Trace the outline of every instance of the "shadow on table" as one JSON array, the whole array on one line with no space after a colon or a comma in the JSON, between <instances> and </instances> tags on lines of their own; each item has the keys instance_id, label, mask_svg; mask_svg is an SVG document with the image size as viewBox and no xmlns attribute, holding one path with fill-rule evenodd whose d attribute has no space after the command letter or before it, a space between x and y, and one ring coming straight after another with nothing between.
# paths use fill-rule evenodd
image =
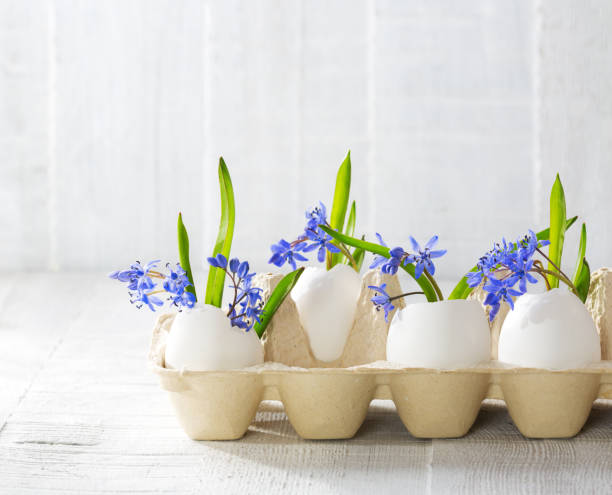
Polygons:
<instances>
[{"instance_id":1,"label":"shadow on table","mask_svg":"<svg viewBox=\"0 0 612 495\"><path fill-rule=\"evenodd\" d=\"M379 442L387 445L402 444L427 443L431 440L415 438L405 428L398 415L392 401L374 401L370 406L366 419L354 437L347 441L354 444ZM264 444L268 443L299 444L308 443L318 444L343 442L348 440L304 440L299 437L288 420L281 403L274 401L263 401L247 434L238 442L248 444ZM468 434L463 438L470 441L493 440L533 441L522 436L512 421L503 401L487 400L483 404L475 422ZM575 439L585 439L612 440L612 401L597 401L583 429ZM208 442L212 446L222 446L225 442Z\"/></svg>"}]
</instances>

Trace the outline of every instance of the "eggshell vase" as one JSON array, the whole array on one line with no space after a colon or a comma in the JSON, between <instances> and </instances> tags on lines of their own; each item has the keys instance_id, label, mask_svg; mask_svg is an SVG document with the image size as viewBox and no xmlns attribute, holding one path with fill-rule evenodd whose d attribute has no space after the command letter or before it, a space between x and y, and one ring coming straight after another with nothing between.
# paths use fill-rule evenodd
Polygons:
<instances>
[{"instance_id":1,"label":"eggshell vase","mask_svg":"<svg viewBox=\"0 0 612 495\"><path fill-rule=\"evenodd\" d=\"M395 315L390 328L387 343L387 360L404 366L443 369L467 368L489 360L490 352L490 333L486 318L478 302L470 300L451 300L432 303L418 303L409 305Z\"/></svg>"},{"instance_id":2,"label":"eggshell vase","mask_svg":"<svg viewBox=\"0 0 612 495\"><path fill-rule=\"evenodd\" d=\"M339 368L359 365L385 359L387 334L390 326L385 320L383 311L377 311L371 301L374 292L367 286L386 283L389 293L400 293L401 289L397 277L383 274L378 270L370 270L361 278L348 325L350 330L334 328L334 322L339 318L333 317L319 322L322 326L319 330L335 333L334 342L334 356L342 346L339 357L329 361L318 359L311 346L311 337L317 329L307 332L301 322L305 320L312 324L320 319L320 315L301 317L296 303L292 297L287 297L276 313L266 331L264 343L265 360L305 368ZM266 300L274 288L282 278L282 275L260 274L255 277L253 284L263 289L263 296ZM320 304L326 306L325 315L333 314L337 303L336 298L328 297L320 299ZM400 300L397 304L398 309L404 307L404 302ZM300 294L297 299L303 303L304 294ZM343 301L347 307L352 295ZM339 323L345 325L348 317ZM343 312L346 316L350 312L345 309ZM395 310L389 316L390 322ZM351 269L343 264L343 269ZM333 355L324 355L327 359ZM309 302L313 302L314 296Z\"/></svg>"},{"instance_id":3,"label":"eggshell vase","mask_svg":"<svg viewBox=\"0 0 612 495\"><path fill-rule=\"evenodd\" d=\"M262 345L254 331L247 332L237 327L232 326L224 310L210 305L196 305L193 309L180 311L175 317L167 340L165 354L165 363L166 367L178 369L188 369L194 371L238 369L263 363L264 353Z\"/></svg>"},{"instance_id":4,"label":"eggshell vase","mask_svg":"<svg viewBox=\"0 0 612 495\"><path fill-rule=\"evenodd\" d=\"M514 309L505 318L501 331L499 342L499 360L515 366L551 369L568 369L584 367L601 360L600 340L594 322L584 304L572 293L565 288L558 288L539 294L525 294L517 299Z\"/></svg>"}]
</instances>

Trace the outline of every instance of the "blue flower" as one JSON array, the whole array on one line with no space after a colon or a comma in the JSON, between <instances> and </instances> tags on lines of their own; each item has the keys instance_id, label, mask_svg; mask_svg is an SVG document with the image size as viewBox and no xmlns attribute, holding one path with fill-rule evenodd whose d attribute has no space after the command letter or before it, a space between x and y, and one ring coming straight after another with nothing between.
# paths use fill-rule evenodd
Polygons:
<instances>
[{"instance_id":1,"label":"blue flower","mask_svg":"<svg viewBox=\"0 0 612 495\"><path fill-rule=\"evenodd\" d=\"M308 239L313 242L303 249L304 252L309 252L318 249L318 254L317 258L319 262L324 262L328 250L331 253L339 253L340 249L331 242L333 238L328 234L327 234L319 228L315 230L308 229L305 233L306 233Z\"/></svg>"},{"instance_id":2,"label":"blue flower","mask_svg":"<svg viewBox=\"0 0 612 495\"><path fill-rule=\"evenodd\" d=\"M223 254L219 253L214 257L208 257L207 260L208 262L211 266L225 270L227 267L227 260L225 256Z\"/></svg>"},{"instance_id":3,"label":"blue flower","mask_svg":"<svg viewBox=\"0 0 612 495\"><path fill-rule=\"evenodd\" d=\"M132 264L129 269L112 272L109 277L127 284L127 288L131 298L130 301L139 308L146 306L155 312L155 308L163 305L163 300L153 294L164 292L170 295L168 299L177 307L191 307L195 304L196 298L194 294L185 290L188 286L192 286L184 269L177 263L174 270L169 263L166 266L170 273L166 275L155 268L159 260L149 262L144 268L139 262ZM152 279L159 279L162 285L162 289L157 289L157 283Z\"/></svg>"},{"instance_id":4,"label":"blue flower","mask_svg":"<svg viewBox=\"0 0 612 495\"><path fill-rule=\"evenodd\" d=\"M239 258L232 258L228 263L225 257L218 255L217 256L208 258L208 263L212 266L223 269L230 278L232 283L229 287L234 290L234 296L233 300L229 305L229 310L227 315L232 325L247 331L251 330L255 322L261 322L260 318L263 312L263 307L262 288L252 287L252 281L256 273L249 273L250 267L247 261L240 262Z\"/></svg>"},{"instance_id":5,"label":"blue flower","mask_svg":"<svg viewBox=\"0 0 612 495\"><path fill-rule=\"evenodd\" d=\"M172 301L172 304L178 307L185 307L192 308L197 300L194 293L186 291L186 288L192 286L184 269L183 269L178 262L174 271L168 263L167 267L170 273L164 281L163 286L164 290L170 294L169 300Z\"/></svg>"},{"instance_id":6,"label":"blue flower","mask_svg":"<svg viewBox=\"0 0 612 495\"><path fill-rule=\"evenodd\" d=\"M149 261L144 267L137 261L131 265L129 269L112 272L109 277L128 284L127 288L131 291L144 290L148 290L153 289L156 285L151 279L151 270L156 267L160 260Z\"/></svg>"},{"instance_id":7,"label":"blue flower","mask_svg":"<svg viewBox=\"0 0 612 495\"><path fill-rule=\"evenodd\" d=\"M386 263L387 263L388 258L385 257L380 255L376 255L372 263L369 268L372 269L377 268L381 266ZM380 233L376 232L378 233L375 234L377 238L380 245L384 247L388 247L386 243L384 241Z\"/></svg>"},{"instance_id":8,"label":"blue flower","mask_svg":"<svg viewBox=\"0 0 612 495\"><path fill-rule=\"evenodd\" d=\"M527 283L537 283L537 279L531 274L538 271L533 258L539 248L549 245L549 241L540 241L532 230L529 230L527 235L515 242L507 242L504 238L501 243L496 243L491 250L486 253L479 259L476 271L466 274L467 282L470 287L475 287L484 282L483 290L488 293L484 303L491 307L489 315L490 320L494 319L500 308L500 303L505 302L513 309L513 297L518 297L527 291ZM518 285L518 289L514 288Z\"/></svg>"},{"instance_id":9,"label":"blue flower","mask_svg":"<svg viewBox=\"0 0 612 495\"><path fill-rule=\"evenodd\" d=\"M492 321L499 311L501 302L505 302L509 305L511 309L514 309L514 302L512 298L520 296L524 293L512 288L507 279L505 280L499 280L491 276L483 288L489 293L485 299L484 304L492 307L489 314L489 320Z\"/></svg>"},{"instance_id":10,"label":"blue flower","mask_svg":"<svg viewBox=\"0 0 612 495\"><path fill-rule=\"evenodd\" d=\"M338 253L342 251L332 242L333 238L321 229L319 225L324 225L329 226L326 216L326 206L320 201L319 205L307 211L305 215L307 220L303 233L299 235L297 239L291 243L283 239L271 246L272 255L267 262L280 267L287 262L292 266L293 270L297 269L297 262L309 261L302 253L318 250L317 254L317 258L319 262L325 261L327 252L334 253Z\"/></svg>"},{"instance_id":11,"label":"blue flower","mask_svg":"<svg viewBox=\"0 0 612 495\"><path fill-rule=\"evenodd\" d=\"M322 224L324 225L327 224L326 211L325 205L321 202L319 202L319 206L306 211L306 215L307 223L304 231L310 230L314 230L318 229L318 226Z\"/></svg>"},{"instance_id":12,"label":"blue flower","mask_svg":"<svg viewBox=\"0 0 612 495\"><path fill-rule=\"evenodd\" d=\"M178 295L182 294L187 287L192 286L192 284L190 283L186 273L182 268L178 262L174 271L168 263L167 266L170 272L166 277L163 284L163 287L166 292L173 294Z\"/></svg>"},{"instance_id":13,"label":"blue flower","mask_svg":"<svg viewBox=\"0 0 612 495\"><path fill-rule=\"evenodd\" d=\"M437 258L442 256L448 251L444 250L438 250L434 251L430 250L438 243L438 236L434 235L426 244L422 249L418 243L411 235L409 238L411 242L413 249L416 253L414 256L416 264L415 269L415 278L419 278L426 269L430 275L435 275L435 267L432 261L432 258Z\"/></svg>"},{"instance_id":14,"label":"blue flower","mask_svg":"<svg viewBox=\"0 0 612 495\"><path fill-rule=\"evenodd\" d=\"M298 242L294 245L291 244L282 238L278 243L271 246L272 255L268 262L282 268L286 261L291 265L293 270L297 269L296 261L300 261L302 262L307 261L307 258L299 253L299 251L303 251L306 245L303 241Z\"/></svg>"},{"instance_id":15,"label":"blue flower","mask_svg":"<svg viewBox=\"0 0 612 495\"><path fill-rule=\"evenodd\" d=\"M132 298L131 303L136 304L136 307L140 309L144 305L148 306L152 311L155 311L155 306L163 306L163 301L156 296L140 291L133 295L133 300Z\"/></svg>"},{"instance_id":16,"label":"blue flower","mask_svg":"<svg viewBox=\"0 0 612 495\"><path fill-rule=\"evenodd\" d=\"M529 273L532 268L534 260L532 259L525 259L521 257L511 266L513 273L506 280L507 285L511 287L515 285L518 281L520 293L525 293L527 289L527 281L533 284L537 283L537 279Z\"/></svg>"},{"instance_id":17,"label":"blue flower","mask_svg":"<svg viewBox=\"0 0 612 495\"><path fill-rule=\"evenodd\" d=\"M529 230L527 235L524 236L523 239L517 241L516 245L518 250L518 256L525 260L525 261L532 257L535 253L536 249L549 245L551 241L545 240L539 241L535 233L531 230Z\"/></svg>"},{"instance_id":18,"label":"blue flower","mask_svg":"<svg viewBox=\"0 0 612 495\"><path fill-rule=\"evenodd\" d=\"M183 292L171 295L169 299L172 303L174 305L180 308L181 307L193 308L196 301L196 296L192 292L184 291Z\"/></svg>"},{"instance_id":19,"label":"blue flower","mask_svg":"<svg viewBox=\"0 0 612 495\"><path fill-rule=\"evenodd\" d=\"M382 308L385 312L385 321L388 322L388 316L391 311L395 308L391 302L389 294L386 292L386 288L387 284L384 283L379 286L368 286L369 289L376 291L375 296L371 298L371 300L375 306L378 312Z\"/></svg>"}]
</instances>

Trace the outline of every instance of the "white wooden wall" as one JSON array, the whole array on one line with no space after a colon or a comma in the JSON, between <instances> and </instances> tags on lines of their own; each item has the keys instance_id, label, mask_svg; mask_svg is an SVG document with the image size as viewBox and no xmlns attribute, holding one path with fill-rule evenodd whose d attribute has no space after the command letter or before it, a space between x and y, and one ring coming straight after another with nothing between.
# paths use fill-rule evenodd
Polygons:
<instances>
[{"instance_id":1,"label":"white wooden wall","mask_svg":"<svg viewBox=\"0 0 612 495\"><path fill-rule=\"evenodd\" d=\"M347 149L353 150L353 194L358 203L358 228L371 237L378 230L394 243L404 242L410 233L423 240L437 232L449 254L438 266L443 276L454 277L465 271L493 240L546 225L548 191L557 170L562 173L571 212L584 215L590 228L589 256L594 267L612 264L612 236L606 219L612 204L612 96L612 4L606 0L405 1L379 0L181 0L0 0L0 269L113 269L137 259L176 259L175 226L177 211L182 211L192 239L192 261L199 267L211 248L218 222L217 159L222 153L232 172L238 205L234 254L249 258L258 269L264 269L270 243L300 231L304 208L320 199L330 206L335 172ZM569 245L566 263L573 264L575 246Z\"/></svg>"}]
</instances>

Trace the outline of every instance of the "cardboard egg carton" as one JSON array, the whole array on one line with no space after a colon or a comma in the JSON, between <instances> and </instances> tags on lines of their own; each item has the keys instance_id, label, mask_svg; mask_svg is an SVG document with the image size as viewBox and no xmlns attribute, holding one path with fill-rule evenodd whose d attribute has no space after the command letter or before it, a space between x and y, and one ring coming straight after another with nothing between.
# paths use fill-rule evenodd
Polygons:
<instances>
[{"instance_id":1,"label":"cardboard egg carton","mask_svg":"<svg viewBox=\"0 0 612 495\"><path fill-rule=\"evenodd\" d=\"M190 438L197 440L228 440L242 437L251 423L262 400L281 400L290 422L301 437L309 439L331 439L352 438L363 422L372 399L389 399L394 401L401 420L413 436L427 438L451 438L464 436L473 424L484 398L503 399L515 424L524 436L536 438L560 438L575 436L584 425L596 397L612 399L612 361L603 361L587 368L557 371L542 369L508 368L494 361L469 369L445 370L395 367L381 360L367 365L339 368L302 368L270 362L246 369L225 371L195 371L167 369L164 365L165 342L174 314L160 315L155 327L149 356L153 370L159 377L162 388L168 392L182 427Z\"/></svg>"}]
</instances>

